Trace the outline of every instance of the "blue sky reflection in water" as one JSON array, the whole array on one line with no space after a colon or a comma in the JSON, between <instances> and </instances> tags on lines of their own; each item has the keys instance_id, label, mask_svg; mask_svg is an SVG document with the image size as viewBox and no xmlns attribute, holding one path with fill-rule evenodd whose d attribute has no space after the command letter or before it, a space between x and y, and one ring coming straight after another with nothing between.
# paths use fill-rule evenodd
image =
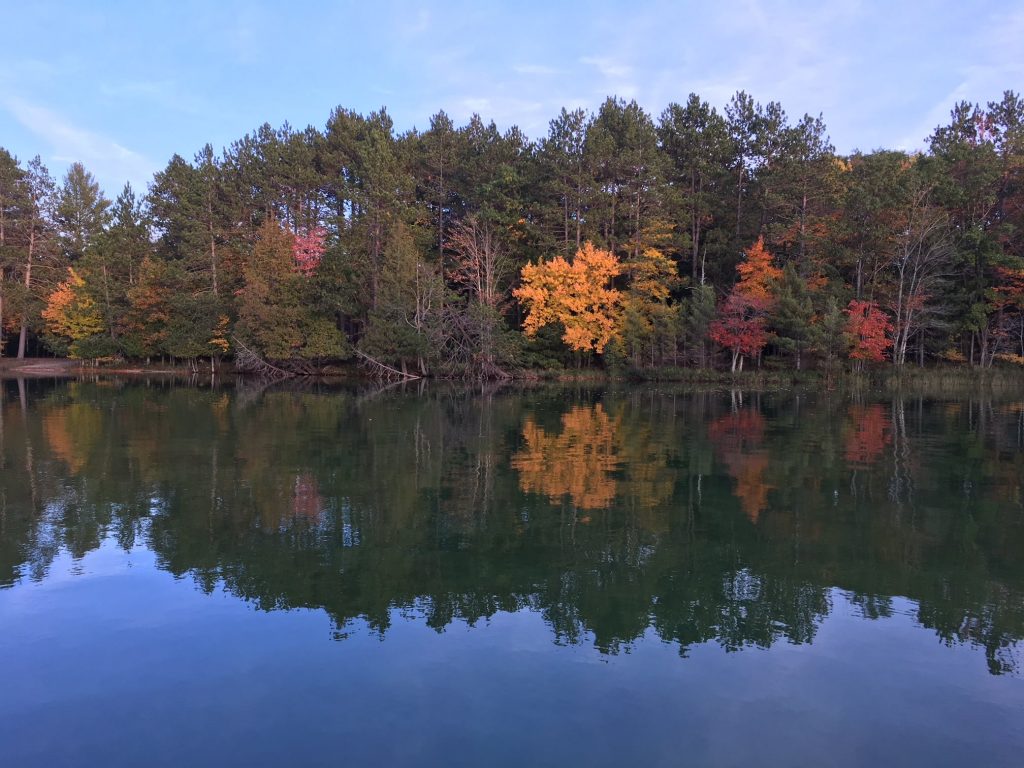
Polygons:
<instances>
[{"instance_id":1,"label":"blue sky reflection in water","mask_svg":"<svg viewBox=\"0 0 1024 768\"><path fill-rule=\"evenodd\" d=\"M149 764L562 764L1015 765L1024 741L1020 638L1024 635L1021 486L1021 403L993 395L955 400L782 393L737 395L659 390L525 389L484 392L430 387L425 393L29 383L24 396L8 381L2 406L0 568L0 742L14 765Z\"/></svg>"}]
</instances>

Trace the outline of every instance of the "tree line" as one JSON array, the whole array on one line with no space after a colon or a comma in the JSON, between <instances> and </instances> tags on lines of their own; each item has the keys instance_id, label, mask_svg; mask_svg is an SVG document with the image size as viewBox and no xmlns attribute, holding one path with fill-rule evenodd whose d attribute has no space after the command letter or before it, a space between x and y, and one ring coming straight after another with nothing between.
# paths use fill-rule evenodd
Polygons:
<instances>
[{"instance_id":1,"label":"tree line","mask_svg":"<svg viewBox=\"0 0 1024 768\"><path fill-rule=\"evenodd\" d=\"M621 368L855 367L946 361L981 367L1024 365L1024 100L1009 90L998 103L957 105L919 153L885 150L836 154L821 116L791 119L777 102L762 104L740 91L721 112L695 95L654 117L635 103L609 97L596 112L562 110L538 141L475 116L461 127L439 111L426 129L397 133L385 109L365 116L339 107L322 129L263 126L218 153L208 144L190 162L175 154L142 195L128 186L112 202L80 163L57 185L38 157L24 164L0 148L0 354L54 354L86 359L234 360L294 372L313 372L347 360L366 359L398 375L505 377L519 370L588 365Z\"/></svg>"}]
</instances>

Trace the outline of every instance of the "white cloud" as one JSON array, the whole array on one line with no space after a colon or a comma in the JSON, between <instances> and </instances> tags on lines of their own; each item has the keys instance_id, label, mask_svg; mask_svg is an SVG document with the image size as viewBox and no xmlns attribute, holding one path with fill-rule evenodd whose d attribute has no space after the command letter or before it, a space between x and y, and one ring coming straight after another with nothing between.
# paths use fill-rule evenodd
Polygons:
<instances>
[{"instance_id":1,"label":"white cloud","mask_svg":"<svg viewBox=\"0 0 1024 768\"><path fill-rule=\"evenodd\" d=\"M606 78L611 79L615 79L629 77L632 71L632 67L626 64L609 57L599 57L587 56L580 59L581 63L589 65L597 69L600 74Z\"/></svg>"},{"instance_id":2,"label":"white cloud","mask_svg":"<svg viewBox=\"0 0 1024 768\"><path fill-rule=\"evenodd\" d=\"M1004 90L1024 81L1024 57L1004 55L1005 51L1014 49L1024 37L1024 9L1013 13L992 15L983 21L976 32L966 41L969 54L965 59L971 63L961 65L957 73L960 79L954 87L944 94L915 125L896 142L896 148L908 150L923 149L936 127L948 124L952 108L961 101L980 104L983 108L990 101L999 101Z\"/></svg>"},{"instance_id":3,"label":"white cloud","mask_svg":"<svg viewBox=\"0 0 1024 768\"><path fill-rule=\"evenodd\" d=\"M49 159L60 163L81 162L100 179L108 184L115 183L119 188L105 190L108 195L116 194L124 181L129 181L138 189L144 190L155 169L152 163L142 155L108 138L74 125L58 113L15 97L8 97L1 104L26 129L50 145Z\"/></svg>"}]
</instances>

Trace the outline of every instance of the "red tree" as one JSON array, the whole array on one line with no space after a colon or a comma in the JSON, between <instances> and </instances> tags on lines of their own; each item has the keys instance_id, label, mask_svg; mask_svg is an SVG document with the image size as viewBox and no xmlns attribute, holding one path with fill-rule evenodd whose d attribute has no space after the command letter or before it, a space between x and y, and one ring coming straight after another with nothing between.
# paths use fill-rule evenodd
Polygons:
<instances>
[{"instance_id":1,"label":"red tree","mask_svg":"<svg viewBox=\"0 0 1024 768\"><path fill-rule=\"evenodd\" d=\"M756 355L763 349L768 339L763 303L738 291L734 290L720 306L718 318L710 325L709 334L712 340L722 346L729 348L732 354L731 371L742 370L743 355Z\"/></svg>"},{"instance_id":2,"label":"red tree","mask_svg":"<svg viewBox=\"0 0 1024 768\"><path fill-rule=\"evenodd\" d=\"M295 234L293 242L292 251L296 269L306 277L314 274L320 263L325 250L325 244L326 230L322 227L314 227L305 234Z\"/></svg>"},{"instance_id":3,"label":"red tree","mask_svg":"<svg viewBox=\"0 0 1024 768\"><path fill-rule=\"evenodd\" d=\"M880 362L884 360L886 351L894 344L891 336L893 325L888 315L872 301L851 300L846 310L847 317L846 332L852 340L852 349L849 355L851 359L859 361Z\"/></svg>"},{"instance_id":4,"label":"red tree","mask_svg":"<svg viewBox=\"0 0 1024 768\"><path fill-rule=\"evenodd\" d=\"M759 238L746 252L744 260L736 268L740 278L727 299L720 305L718 317L709 327L709 335L713 341L730 349L732 354L731 371L742 370L744 355L757 356L767 343L766 316L773 302L772 290L783 272L772 263L772 256L764 246L763 238Z\"/></svg>"}]
</instances>

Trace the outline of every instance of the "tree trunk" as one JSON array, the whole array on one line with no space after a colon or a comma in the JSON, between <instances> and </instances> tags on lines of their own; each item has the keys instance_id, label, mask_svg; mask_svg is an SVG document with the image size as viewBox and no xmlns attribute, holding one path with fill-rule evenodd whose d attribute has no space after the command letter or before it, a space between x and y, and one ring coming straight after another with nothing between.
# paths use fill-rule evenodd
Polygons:
<instances>
[{"instance_id":1,"label":"tree trunk","mask_svg":"<svg viewBox=\"0 0 1024 768\"><path fill-rule=\"evenodd\" d=\"M216 249L213 224L213 220L212 201L208 201L207 209L208 217L208 231L210 239L211 273L212 271L212 288L214 296L218 296L218 287L217 264Z\"/></svg>"},{"instance_id":2,"label":"tree trunk","mask_svg":"<svg viewBox=\"0 0 1024 768\"><path fill-rule=\"evenodd\" d=\"M576 221L576 246L577 252L581 247L581 231L582 209L582 199L583 195L582 190L582 184L579 179L582 177L578 176L577 183L576 212L575 211Z\"/></svg>"},{"instance_id":3,"label":"tree trunk","mask_svg":"<svg viewBox=\"0 0 1024 768\"><path fill-rule=\"evenodd\" d=\"M570 257L569 248L569 205L568 196L567 194L563 196L563 212L564 218L563 235L564 249L566 257Z\"/></svg>"},{"instance_id":4,"label":"tree trunk","mask_svg":"<svg viewBox=\"0 0 1024 768\"><path fill-rule=\"evenodd\" d=\"M692 279L695 284L697 280L699 249L699 215L696 202L696 189L695 174L691 168L691 234L692 266Z\"/></svg>"},{"instance_id":5,"label":"tree trunk","mask_svg":"<svg viewBox=\"0 0 1024 768\"><path fill-rule=\"evenodd\" d=\"M0 263L0 357L2 357L4 352L4 328L3 319L4 299L3 292L5 277L3 266ZM3 205L0 205L0 255L5 251L6 239L6 224Z\"/></svg>"},{"instance_id":6,"label":"tree trunk","mask_svg":"<svg viewBox=\"0 0 1024 768\"><path fill-rule=\"evenodd\" d=\"M36 236L35 229L35 223L33 219L30 232L28 253L24 283L26 289L30 289L34 250ZM17 355L18 359L24 359L26 350L27 336L27 313L23 311L19 337L18 351Z\"/></svg>"},{"instance_id":7,"label":"tree trunk","mask_svg":"<svg viewBox=\"0 0 1024 768\"><path fill-rule=\"evenodd\" d=\"M736 236L739 237L740 233L742 202L743 179L744 173L744 168L741 161L739 172L737 191L736 225Z\"/></svg>"}]
</instances>

